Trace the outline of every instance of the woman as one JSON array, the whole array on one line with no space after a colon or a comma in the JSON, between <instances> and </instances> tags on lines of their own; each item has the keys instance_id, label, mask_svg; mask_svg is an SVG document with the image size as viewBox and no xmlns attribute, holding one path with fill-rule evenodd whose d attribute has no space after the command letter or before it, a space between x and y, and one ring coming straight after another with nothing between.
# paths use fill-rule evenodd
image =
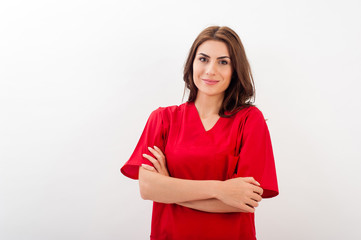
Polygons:
<instances>
[{"instance_id":1,"label":"woman","mask_svg":"<svg viewBox=\"0 0 361 240\"><path fill-rule=\"evenodd\" d=\"M278 186L270 136L266 122L260 110L249 101L254 97L253 79L243 46L237 34L231 29L227 27L211 26L202 31L192 45L184 70L184 79L186 87L190 90L188 101L178 106L161 107L152 112L133 154L120 170L124 175L134 179L139 179L140 192L143 199L154 201L150 239L228 239L256 239L254 212L262 198L269 198L278 195Z\"/></svg>"}]
</instances>

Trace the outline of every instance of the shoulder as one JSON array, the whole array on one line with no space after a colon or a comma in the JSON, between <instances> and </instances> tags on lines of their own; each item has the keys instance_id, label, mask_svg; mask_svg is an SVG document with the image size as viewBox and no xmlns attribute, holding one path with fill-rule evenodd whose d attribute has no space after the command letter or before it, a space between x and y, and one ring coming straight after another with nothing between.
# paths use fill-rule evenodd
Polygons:
<instances>
[{"instance_id":1,"label":"shoulder","mask_svg":"<svg viewBox=\"0 0 361 240\"><path fill-rule=\"evenodd\" d=\"M240 111L235 114L233 122L235 129L236 127L240 133L244 132L245 130L254 131L264 131L261 129L267 128L267 124L263 114L261 110L257 107L253 105L240 110Z\"/></svg>"},{"instance_id":2,"label":"shoulder","mask_svg":"<svg viewBox=\"0 0 361 240\"><path fill-rule=\"evenodd\" d=\"M156 118L169 119L178 114L184 111L184 110L186 106L187 102L179 105L174 105L162 107L159 107L151 112L150 117L151 118Z\"/></svg>"},{"instance_id":3,"label":"shoulder","mask_svg":"<svg viewBox=\"0 0 361 240\"><path fill-rule=\"evenodd\" d=\"M242 109L236 113L234 117L240 121L246 121L250 119L253 119L264 120L264 117L262 111L257 107L253 105Z\"/></svg>"},{"instance_id":4,"label":"shoulder","mask_svg":"<svg viewBox=\"0 0 361 240\"><path fill-rule=\"evenodd\" d=\"M247 112L246 116L245 116L243 124L242 123L244 133L250 133L254 135L255 136L265 136L264 134L268 132L268 127L262 111L258 108L256 106L252 106Z\"/></svg>"},{"instance_id":5,"label":"shoulder","mask_svg":"<svg viewBox=\"0 0 361 240\"><path fill-rule=\"evenodd\" d=\"M248 112L247 111L247 116L253 119L263 120L263 121L265 120L264 116L262 112L259 108L255 106L251 106Z\"/></svg>"}]
</instances>

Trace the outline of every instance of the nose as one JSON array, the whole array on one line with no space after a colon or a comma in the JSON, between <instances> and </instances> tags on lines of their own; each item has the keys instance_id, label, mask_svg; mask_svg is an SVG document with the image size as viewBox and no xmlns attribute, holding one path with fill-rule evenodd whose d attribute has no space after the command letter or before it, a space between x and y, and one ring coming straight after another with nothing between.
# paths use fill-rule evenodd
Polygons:
<instances>
[{"instance_id":1,"label":"nose","mask_svg":"<svg viewBox=\"0 0 361 240\"><path fill-rule=\"evenodd\" d=\"M206 69L206 74L209 75L215 75L216 71L216 66L215 66L216 64L212 62L209 62L209 63Z\"/></svg>"}]
</instances>

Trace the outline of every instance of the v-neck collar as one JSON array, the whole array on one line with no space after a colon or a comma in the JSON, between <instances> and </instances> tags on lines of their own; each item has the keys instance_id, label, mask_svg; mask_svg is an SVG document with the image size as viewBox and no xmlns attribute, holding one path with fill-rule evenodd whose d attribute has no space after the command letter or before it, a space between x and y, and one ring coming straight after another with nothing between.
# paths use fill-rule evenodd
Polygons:
<instances>
[{"instance_id":1,"label":"v-neck collar","mask_svg":"<svg viewBox=\"0 0 361 240\"><path fill-rule=\"evenodd\" d=\"M196 116L198 124L203 131L203 132L208 133L212 131L220 125L220 121L221 122L223 118L221 117L219 117L215 124L210 128L211 129L206 130L202 122L199 114L194 102L187 102L189 106L193 111Z\"/></svg>"}]
</instances>

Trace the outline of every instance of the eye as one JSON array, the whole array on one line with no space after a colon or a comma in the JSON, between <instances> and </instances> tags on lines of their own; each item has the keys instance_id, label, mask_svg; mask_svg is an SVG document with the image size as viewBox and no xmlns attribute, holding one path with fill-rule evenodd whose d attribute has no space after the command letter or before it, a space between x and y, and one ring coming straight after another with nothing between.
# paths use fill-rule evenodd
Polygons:
<instances>
[{"instance_id":1,"label":"eye","mask_svg":"<svg viewBox=\"0 0 361 240\"><path fill-rule=\"evenodd\" d=\"M202 62L206 62L208 60L204 57L200 57L199 60Z\"/></svg>"},{"instance_id":2,"label":"eye","mask_svg":"<svg viewBox=\"0 0 361 240\"><path fill-rule=\"evenodd\" d=\"M220 64L225 65L229 64L228 63L227 61L223 60L222 61L221 59Z\"/></svg>"}]
</instances>

